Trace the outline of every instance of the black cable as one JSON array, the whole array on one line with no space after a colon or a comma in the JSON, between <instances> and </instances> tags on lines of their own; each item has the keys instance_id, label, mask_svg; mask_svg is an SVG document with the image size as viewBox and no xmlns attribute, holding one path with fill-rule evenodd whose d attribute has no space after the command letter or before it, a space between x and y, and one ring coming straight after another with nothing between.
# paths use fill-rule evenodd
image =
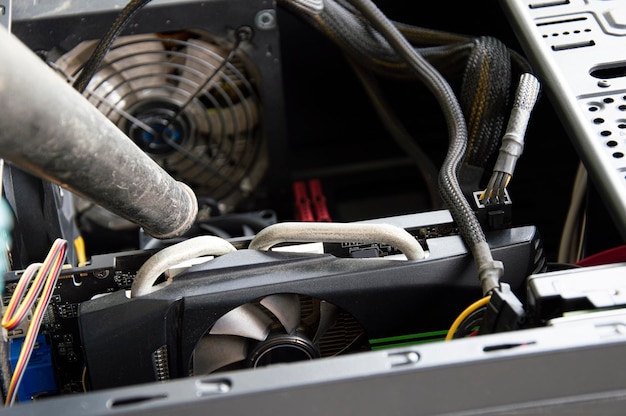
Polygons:
<instances>
[{"instance_id":1,"label":"black cable","mask_svg":"<svg viewBox=\"0 0 626 416\"><path fill-rule=\"evenodd\" d=\"M112 45L127 25L141 8L152 0L130 0L129 2L120 13L109 29L101 39L88 60L83 67L80 73L73 83L73 87L82 94L92 78L97 71L105 56L108 52Z\"/></svg>"},{"instance_id":2,"label":"black cable","mask_svg":"<svg viewBox=\"0 0 626 416\"><path fill-rule=\"evenodd\" d=\"M352 64L353 69L357 75L380 118L390 134L396 142L414 161L423 177L430 197L432 209L441 209L441 202L437 187L437 183L438 169L432 161L393 113L390 106L384 98L381 90L372 73L352 61L348 57L348 61Z\"/></svg>"},{"instance_id":3,"label":"black cable","mask_svg":"<svg viewBox=\"0 0 626 416\"><path fill-rule=\"evenodd\" d=\"M446 206L459 227L460 234L472 253L477 267L483 293L488 294L498 285L503 272L503 264L494 260L482 228L473 210L464 195L458 181L458 171L467 147L467 130L464 117L459 103L450 85L442 75L419 54L371 0L348 0L362 14L408 64L415 74L433 94L440 106L447 124L449 136L449 148L441 168L439 178L440 192Z\"/></svg>"},{"instance_id":4,"label":"black cable","mask_svg":"<svg viewBox=\"0 0 626 416\"><path fill-rule=\"evenodd\" d=\"M407 61L417 77L422 81L436 98L445 117L448 128L450 140L450 147L439 177L442 195L453 215L458 222L463 235L470 246L477 241L485 241L484 234L469 205L459 187L457 177L459 165L464 155L467 141L467 131L464 117L458 101L451 87L441 74L420 55L414 49L395 27L370 0L350 0L350 3L356 7L378 32L382 34L386 40L401 57Z\"/></svg>"},{"instance_id":5,"label":"black cable","mask_svg":"<svg viewBox=\"0 0 626 416\"><path fill-rule=\"evenodd\" d=\"M479 327L482 322L484 313L486 309L485 307L481 307L472 312L459 326L453 337L454 338L462 338L467 336L472 333L477 326Z\"/></svg>"},{"instance_id":6,"label":"black cable","mask_svg":"<svg viewBox=\"0 0 626 416\"><path fill-rule=\"evenodd\" d=\"M511 58L507 47L498 39L488 36L483 36L475 39L475 45L468 59L463 79L460 97L460 103L466 117L468 129L468 147L465 158L464 163L474 166L483 167L497 150L503 133L511 86Z\"/></svg>"}]
</instances>

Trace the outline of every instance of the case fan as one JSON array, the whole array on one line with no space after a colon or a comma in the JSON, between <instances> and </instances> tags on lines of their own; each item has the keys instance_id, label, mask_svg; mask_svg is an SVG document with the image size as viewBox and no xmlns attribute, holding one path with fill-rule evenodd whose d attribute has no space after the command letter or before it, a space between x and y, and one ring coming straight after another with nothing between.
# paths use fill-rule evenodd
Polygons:
<instances>
[{"instance_id":1,"label":"case fan","mask_svg":"<svg viewBox=\"0 0 626 416\"><path fill-rule=\"evenodd\" d=\"M263 137L256 132L259 126L260 102L253 82L254 66L240 53L227 58L234 47L200 30L165 33L153 33L123 36L116 41L86 88L84 96L159 164L177 179L189 185L198 195L212 198L221 202L226 212L258 185L267 167L267 159ZM96 41L83 41L61 56L55 63L56 68L64 73L70 81L74 79L96 46Z\"/></svg>"}]
</instances>

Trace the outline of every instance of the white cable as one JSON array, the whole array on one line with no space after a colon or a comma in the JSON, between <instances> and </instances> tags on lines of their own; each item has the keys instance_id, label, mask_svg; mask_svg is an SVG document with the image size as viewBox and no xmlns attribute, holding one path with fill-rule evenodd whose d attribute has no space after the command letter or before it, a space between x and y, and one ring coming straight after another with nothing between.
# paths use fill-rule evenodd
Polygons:
<instances>
[{"instance_id":1,"label":"white cable","mask_svg":"<svg viewBox=\"0 0 626 416\"><path fill-rule=\"evenodd\" d=\"M169 268L179 263L199 257L204 256L220 256L237 250L231 243L224 239L214 236L199 236L184 241L165 248L156 253L145 262L139 270L131 288L130 297L138 297L151 293L170 283L169 281L162 283L164 284L154 286L154 284L161 275Z\"/></svg>"},{"instance_id":2,"label":"white cable","mask_svg":"<svg viewBox=\"0 0 626 416\"><path fill-rule=\"evenodd\" d=\"M402 228L388 224L329 223L315 222L284 222L271 225L260 231L252 240L249 245L248 249L268 250L276 244L290 242L321 242L344 243L350 242L363 243L379 243L388 244L399 250L410 260L418 260L426 258L423 249L415 237Z\"/></svg>"},{"instance_id":3,"label":"white cable","mask_svg":"<svg viewBox=\"0 0 626 416\"><path fill-rule=\"evenodd\" d=\"M524 144L524 137L528 126L532 111L538 99L540 88L540 84L536 77L528 73L524 73L520 78L513 105L505 133L502 139L498 157L493 170L508 173L506 174L513 175L517 161L523 152Z\"/></svg>"},{"instance_id":4,"label":"white cable","mask_svg":"<svg viewBox=\"0 0 626 416\"><path fill-rule=\"evenodd\" d=\"M581 161L578 167L572 191L570 205L566 217L561 236L557 257L557 261L561 263L575 263L577 255L576 254L578 243L582 238L579 233L581 221L581 207L583 203L587 188L587 172Z\"/></svg>"}]
</instances>

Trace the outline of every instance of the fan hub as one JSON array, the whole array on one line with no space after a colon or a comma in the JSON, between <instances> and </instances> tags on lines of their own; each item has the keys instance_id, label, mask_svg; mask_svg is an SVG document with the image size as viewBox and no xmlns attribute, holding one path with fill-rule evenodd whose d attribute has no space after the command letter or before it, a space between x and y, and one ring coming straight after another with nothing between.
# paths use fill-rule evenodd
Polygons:
<instances>
[{"instance_id":1,"label":"fan hub","mask_svg":"<svg viewBox=\"0 0 626 416\"><path fill-rule=\"evenodd\" d=\"M252 368L261 367L273 364L312 360L320 357L320 352L318 347L314 344L303 334L298 331L292 335L280 333L270 335L266 340L259 343L251 352L248 357L248 366Z\"/></svg>"},{"instance_id":2,"label":"fan hub","mask_svg":"<svg viewBox=\"0 0 626 416\"><path fill-rule=\"evenodd\" d=\"M183 115L178 116L175 120L171 120L177 113L177 106L172 103L157 100L143 103L133 110L132 114L135 119L142 123L129 123L127 130L128 136L145 152L155 156L163 156L176 152L176 147L182 144L188 137L190 128L186 117Z\"/></svg>"}]
</instances>

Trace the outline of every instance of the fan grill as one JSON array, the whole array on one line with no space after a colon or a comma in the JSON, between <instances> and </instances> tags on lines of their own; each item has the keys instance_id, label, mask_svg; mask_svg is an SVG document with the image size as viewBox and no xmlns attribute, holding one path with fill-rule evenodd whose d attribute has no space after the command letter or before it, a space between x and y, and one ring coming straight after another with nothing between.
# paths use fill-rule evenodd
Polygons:
<instances>
[{"instance_id":1,"label":"fan grill","mask_svg":"<svg viewBox=\"0 0 626 416\"><path fill-rule=\"evenodd\" d=\"M353 316L340 309L334 323L325 333L319 341L318 345L321 357L331 357L343 353L346 349L354 347L354 345L364 333L363 329ZM316 321L311 322L308 318L315 316L315 312L319 307L320 300L309 296L299 295L300 306L302 321L308 324L313 328L317 325ZM256 307L263 311L269 318L275 320L274 314L258 302L255 302ZM276 327L281 324L275 322Z\"/></svg>"},{"instance_id":2,"label":"fan grill","mask_svg":"<svg viewBox=\"0 0 626 416\"><path fill-rule=\"evenodd\" d=\"M329 357L342 354L349 349L352 351L362 350L363 351L369 349L368 345L356 345L364 334L363 328L358 323L351 315L341 310L335 324L319 341L320 357Z\"/></svg>"},{"instance_id":3,"label":"fan grill","mask_svg":"<svg viewBox=\"0 0 626 416\"><path fill-rule=\"evenodd\" d=\"M217 43L204 32L177 32L166 34L149 34L120 37L112 47L86 89L85 94L89 101L130 137L140 147L175 178L187 184L199 195L209 197L221 202L223 211L231 211L238 201L256 188L267 167L264 138L259 129L260 103L253 82L254 67L248 63L243 55L237 53L226 62L226 58L233 47ZM95 47L95 41L87 41L78 45L59 59L55 65L71 79L75 78Z\"/></svg>"}]
</instances>

